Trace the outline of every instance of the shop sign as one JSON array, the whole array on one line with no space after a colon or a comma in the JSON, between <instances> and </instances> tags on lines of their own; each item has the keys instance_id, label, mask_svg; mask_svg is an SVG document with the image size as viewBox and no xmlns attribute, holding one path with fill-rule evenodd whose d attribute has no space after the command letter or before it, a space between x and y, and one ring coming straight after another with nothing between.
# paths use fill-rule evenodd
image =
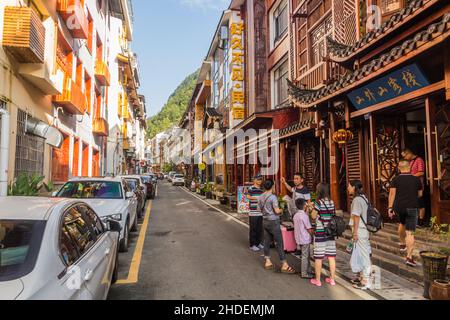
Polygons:
<instances>
[{"instance_id":1,"label":"shop sign","mask_svg":"<svg viewBox=\"0 0 450 320\"><path fill-rule=\"evenodd\" d=\"M234 120L243 120L245 116L244 107L245 109L245 94L244 87L245 73L244 64L245 56L243 36L244 34L244 22L239 17L237 20L232 22L230 26L231 46L231 79L232 83L231 96L231 106L232 116Z\"/></svg>"},{"instance_id":2,"label":"shop sign","mask_svg":"<svg viewBox=\"0 0 450 320\"><path fill-rule=\"evenodd\" d=\"M389 100L420 89L429 85L428 81L420 69L416 64L412 64L389 74L371 83L349 93L348 97L354 106L358 109L363 109L379 103L384 102Z\"/></svg>"},{"instance_id":3,"label":"shop sign","mask_svg":"<svg viewBox=\"0 0 450 320\"><path fill-rule=\"evenodd\" d=\"M238 213L244 214L248 214L250 212L249 201L246 196L248 188L247 186L239 186L237 190L237 197Z\"/></svg>"}]
</instances>

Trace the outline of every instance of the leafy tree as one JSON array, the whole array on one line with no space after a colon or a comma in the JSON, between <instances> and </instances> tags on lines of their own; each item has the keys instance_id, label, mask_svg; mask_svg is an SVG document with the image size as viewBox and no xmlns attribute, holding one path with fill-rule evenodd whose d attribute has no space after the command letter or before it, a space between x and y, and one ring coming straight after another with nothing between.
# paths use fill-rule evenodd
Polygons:
<instances>
[{"instance_id":1,"label":"leafy tree","mask_svg":"<svg viewBox=\"0 0 450 320\"><path fill-rule=\"evenodd\" d=\"M178 87L170 97L159 113L148 120L148 126L147 133L148 139L151 139L158 134L167 130L178 124L189 105L196 83L199 71L198 70L187 77Z\"/></svg>"}]
</instances>

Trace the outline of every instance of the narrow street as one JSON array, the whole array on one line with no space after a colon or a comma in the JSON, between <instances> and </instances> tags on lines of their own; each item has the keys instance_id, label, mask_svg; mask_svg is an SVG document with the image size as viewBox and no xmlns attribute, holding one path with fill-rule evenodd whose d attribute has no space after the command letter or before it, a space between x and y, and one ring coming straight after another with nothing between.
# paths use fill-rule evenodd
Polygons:
<instances>
[{"instance_id":1,"label":"narrow street","mask_svg":"<svg viewBox=\"0 0 450 320\"><path fill-rule=\"evenodd\" d=\"M158 188L158 196L153 202L140 263L138 283L116 284L110 290L109 299L130 299L134 300L153 299L236 299L240 300L259 299L296 299L307 300L316 299L347 300L361 299L358 295L341 286L316 288L296 275L285 275L263 270L262 265L263 261L259 254L251 253L247 246L248 229L229 217L211 208L192 195L178 187L173 187L165 182L160 182ZM134 252L138 236L134 236L129 253L121 256L120 265L120 279L127 279L132 258L140 255ZM299 264L293 259L295 269L299 268Z\"/></svg>"}]
</instances>

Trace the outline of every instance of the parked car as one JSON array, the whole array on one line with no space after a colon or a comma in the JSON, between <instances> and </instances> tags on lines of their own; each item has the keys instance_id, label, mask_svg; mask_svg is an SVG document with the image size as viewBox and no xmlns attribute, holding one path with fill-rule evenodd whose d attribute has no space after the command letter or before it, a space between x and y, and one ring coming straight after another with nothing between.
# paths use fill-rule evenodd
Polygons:
<instances>
[{"instance_id":1,"label":"parked car","mask_svg":"<svg viewBox=\"0 0 450 320\"><path fill-rule=\"evenodd\" d=\"M180 174L175 174L173 177L172 181L172 185L175 186L184 186L185 184L185 180L184 175Z\"/></svg>"},{"instance_id":2,"label":"parked car","mask_svg":"<svg viewBox=\"0 0 450 320\"><path fill-rule=\"evenodd\" d=\"M92 207L97 213L103 221L114 220L120 223L122 230L120 233L119 248L120 252L127 252L130 244L130 231L133 232L137 231L138 219L138 201L136 195L125 180L119 177L114 178L75 178L66 183L59 191L55 193L55 197L66 198L81 199Z\"/></svg>"},{"instance_id":3,"label":"parked car","mask_svg":"<svg viewBox=\"0 0 450 320\"><path fill-rule=\"evenodd\" d=\"M136 194L138 202L137 209L138 207L138 218L142 218L145 210L145 207L147 198L146 193L147 195L147 186L141 180L141 176L137 175L130 175L126 176L122 176L122 178L126 180L132 191Z\"/></svg>"},{"instance_id":4,"label":"parked car","mask_svg":"<svg viewBox=\"0 0 450 320\"><path fill-rule=\"evenodd\" d=\"M174 172L176 171L172 171L170 172L169 173L168 178L168 182L172 183L173 176L178 173Z\"/></svg>"},{"instance_id":5,"label":"parked car","mask_svg":"<svg viewBox=\"0 0 450 320\"><path fill-rule=\"evenodd\" d=\"M141 180L146 186L146 198L149 199L153 199L155 198L157 185L153 177L154 176L148 175L143 175L145 176L141 176Z\"/></svg>"},{"instance_id":6,"label":"parked car","mask_svg":"<svg viewBox=\"0 0 450 320\"><path fill-rule=\"evenodd\" d=\"M118 270L118 245L120 224L113 220L108 221L108 226L103 223L95 211L87 203L76 200L48 198L2 197L0 203L0 300L103 300L107 298L111 284L117 280Z\"/></svg>"}]
</instances>

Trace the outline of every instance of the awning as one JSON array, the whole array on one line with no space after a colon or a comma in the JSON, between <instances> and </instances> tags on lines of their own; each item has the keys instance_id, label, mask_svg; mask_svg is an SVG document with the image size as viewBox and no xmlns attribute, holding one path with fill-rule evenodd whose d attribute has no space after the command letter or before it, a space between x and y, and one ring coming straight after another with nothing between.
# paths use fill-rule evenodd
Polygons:
<instances>
[{"instance_id":1,"label":"awning","mask_svg":"<svg viewBox=\"0 0 450 320\"><path fill-rule=\"evenodd\" d=\"M45 139L45 142L53 147L60 148L63 142L64 138L61 132L56 128L49 125L44 122L32 117L27 117L25 127L25 132L28 134L34 135Z\"/></svg>"}]
</instances>

